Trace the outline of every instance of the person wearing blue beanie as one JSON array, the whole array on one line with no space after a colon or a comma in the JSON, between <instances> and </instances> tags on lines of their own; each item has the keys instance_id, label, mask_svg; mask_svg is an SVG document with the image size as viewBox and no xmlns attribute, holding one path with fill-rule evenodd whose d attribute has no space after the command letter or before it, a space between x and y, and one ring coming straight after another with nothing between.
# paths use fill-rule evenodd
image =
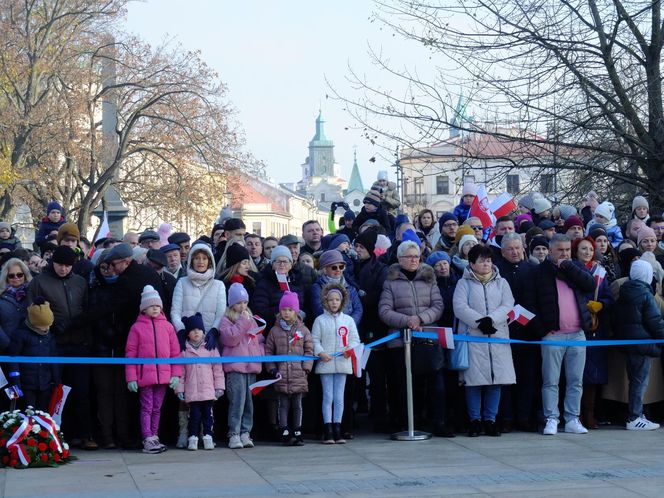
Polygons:
<instances>
[{"instance_id":1,"label":"person wearing blue beanie","mask_svg":"<svg viewBox=\"0 0 664 498\"><path fill-rule=\"evenodd\" d=\"M427 259L426 258L426 263L432 267L434 267L438 261L446 261L451 264L451 258L446 252L442 251L436 251L431 253Z\"/></svg>"},{"instance_id":2,"label":"person wearing blue beanie","mask_svg":"<svg viewBox=\"0 0 664 498\"><path fill-rule=\"evenodd\" d=\"M412 241L415 242L421 249L422 243L422 242L418 236L417 236L416 232L411 229L408 229L403 232L401 241L404 242L408 241Z\"/></svg>"}]
</instances>

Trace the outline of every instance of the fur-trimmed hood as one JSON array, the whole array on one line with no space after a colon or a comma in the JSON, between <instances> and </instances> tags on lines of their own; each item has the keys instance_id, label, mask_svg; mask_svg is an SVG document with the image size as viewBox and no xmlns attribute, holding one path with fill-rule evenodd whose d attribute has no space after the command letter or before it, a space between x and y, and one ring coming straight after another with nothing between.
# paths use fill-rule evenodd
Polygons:
<instances>
[{"instance_id":1,"label":"fur-trimmed hood","mask_svg":"<svg viewBox=\"0 0 664 498\"><path fill-rule=\"evenodd\" d=\"M320 295L321 302L323 309L329 312L329 309L325 298L328 292L333 289L337 290L341 293L342 297L342 301L340 309L342 311L344 310L348 302L349 296L345 286L339 283L327 283L322 289Z\"/></svg>"},{"instance_id":2,"label":"fur-trimmed hood","mask_svg":"<svg viewBox=\"0 0 664 498\"><path fill-rule=\"evenodd\" d=\"M421 263L418 269L414 280L422 280L428 283L436 283L436 279L434 269L430 266L425 263ZM387 280L407 279L405 275L401 271L401 267L399 263L395 263L390 266L388 270Z\"/></svg>"}]
</instances>

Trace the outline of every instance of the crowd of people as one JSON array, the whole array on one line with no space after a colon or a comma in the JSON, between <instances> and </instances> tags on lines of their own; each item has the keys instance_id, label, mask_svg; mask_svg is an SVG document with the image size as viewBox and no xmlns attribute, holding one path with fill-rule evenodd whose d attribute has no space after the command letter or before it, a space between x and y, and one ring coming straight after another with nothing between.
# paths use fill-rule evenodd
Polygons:
<instances>
[{"instance_id":1,"label":"crowd of people","mask_svg":"<svg viewBox=\"0 0 664 498\"><path fill-rule=\"evenodd\" d=\"M580 207L552 204L539 193L521 197L516 211L487 227L469 211L476 193L473 185L465 185L459 205L452 212L436 213L424 208L413 220L397 212L399 203L394 186L383 173L365 197L360 213L346 209L337 229L332 208L328 235L316 220L304 222L301 233L274 238L248 233L242 220L224 210L208 235L146 231L88 242L74 224L66 221L60 205L51 201L37 233L35 252L22 248L9 223L0 223L0 349L9 356L144 358L240 358L226 363L205 360L183 364L49 364L11 363L4 366L11 384L22 388L22 404L46 410L54 387L61 383L71 387L62 426L72 445L86 449L139 448L148 454L165 451L164 441L189 450L211 449L222 439L233 449L253 447L255 438L276 438L290 446L303 446L305 433L327 444L341 444L355 437L360 414L367 413L371 431L388 434L407 427L404 345L400 337L373 347L362 377L353 376L353 348L381 339L394 330L452 327L457 334L545 342L541 345L468 342L468 365L454 366L437 340L413 339L415 410L416 423L443 438L459 434L497 436L515 430L556 434L560 425L569 433L582 434L609 422L622 423L628 430L653 430L660 426L646 417L644 408L664 399L659 345L650 343L620 347L584 347L580 342L601 339L664 339L662 284L664 276L664 217L650 214L648 200L635 196L631 211L620 220L611 201L600 201L592 191ZM507 320L516 304L535 315L528 323ZM258 380L276 381L256 397L249 387ZM281 361L258 357L283 355L318 358Z\"/></svg>"}]
</instances>

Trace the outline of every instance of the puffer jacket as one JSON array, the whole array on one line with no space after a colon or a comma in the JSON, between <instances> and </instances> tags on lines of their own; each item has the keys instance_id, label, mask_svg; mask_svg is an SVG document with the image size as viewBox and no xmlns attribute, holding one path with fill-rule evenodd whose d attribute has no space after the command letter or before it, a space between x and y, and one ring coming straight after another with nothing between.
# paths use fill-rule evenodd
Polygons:
<instances>
[{"instance_id":1,"label":"puffer jacket","mask_svg":"<svg viewBox=\"0 0 664 498\"><path fill-rule=\"evenodd\" d=\"M214 279L216 268L212 251L207 244L202 243L193 245L190 251L187 262L187 276L179 279L174 290L171 311L171 321L178 332L185 328L181 318L191 316L198 312L201 313L206 333L211 328L218 328L226 309L226 289L222 281ZM212 262L212 268L206 272L205 277L191 269L191 258L194 253L201 250L205 251Z\"/></svg>"},{"instance_id":2,"label":"puffer jacket","mask_svg":"<svg viewBox=\"0 0 664 498\"><path fill-rule=\"evenodd\" d=\"M264 344L265 340L263 335L259 334L254 337L248 332L257 327L255 320L253 318L241 317L234 323L225 315L219 324L220 337L223 347L223 357L253 356L265 356ZM262 364L258 362L251 362L249 363L239 362L237 363L224 363L223 368L224 372L252 373L260 373L262 369Z\"/></svg>"},{"instance_id":3,"label":"puffer jacket","mask_svg":"<svg viewBox=\"0 0 664 498\"><path fill-rule=\"evenodd\" d=\"M270 331L265 344L265 354L269 356L276 355L298 355L313 356L314 350L312 336L308 328L299 320L289 330L285 330L278 321ZM313 360L310 361L268 362L265 367L268 372L277 368L282 378L274 386L277 393L289 394L308 393L307 373L313 369Z\"/></svg>"},{"instance_id":4,"label":"puffer jacket","mask_svg":"<svg viewBox=\"0 0 664 498\"><path fill-rule=\"evenodd\" d=\"M21 302L17 302L14 296L7 292L4 292L0 297L0 329L10 340L13 336L14 332L21 324L27 316L27 308L28 302L27 295ZM0 349L4 349L1 344L0 345Z\"/></svg>"},{"instance_id":5,"label":"puffer jacket","mask_svg":"<svg viewBox=\"0 0 664 498\"><path fill-rule=\"evenodd\" d=\"M16 329L8 353L13 356L52 357L57 356L56 343L53 334L49 332L42 334L30 328L24 320L21 325ZM9 372L20 371L20 378L21 388L25 390L44 391L52 388L60 382L60 367L56 364L26 363L9 363Z\"/></svg>"},{"instance_id":6,"label":"puffer jacket","mask_svg":"<svg viewBox=\"0 0 664 498\"><path fill-rule=\"evenodd\" d=\"M126 358L180 358L180 348L174 327L167 320L163 313L154 318L141 314L130 330L125 351ZM136 381L139 388L154 385L168 385L172 376L181 376L183 372L182 365L172 364L146 365L133 365L127 364L125 368L126 382Z\"/></svg>"},{"instance_id":7,"label":"puffer jacket","mask_svg":"<svg viewBox=\"0 0 664 498\"><path fill-rule=\"evenodd\" d=\"M363 307L359 295L357 287L344 278L341 283L347 290L349 297L344 308L343 312L352 317L356 324L359 325L363 312ZM311 287L310 301L313 318L320 316L324 312L321 300L322 288L332 281L326 275L321 275Z\"/></svg>"},{"instance_id":8,"label":"puffer jacket","mask_svg":"<svg viewBox=\"0 0 664 498\"><path fill-rule=\"evenodd\" d=\"M621 339L639 340L648 339L664 339L664 322L659 307L656 303L650 286L638 280L628 280L620 286L619 296L615 306L614 317L616 325L614 331L616 338ZM661 345L657 344L622 346L623 351L632 354L637 354L654 357L660 357Z\"/></svg>"},{"instance_id":9,"label":"puffer jacket","mask_svg":"<svg viewBox=\"0 0 664 498\"><path fill-rule=\"evenodd\" d=\"M468 218L471 206L465 205L462 197L459 203L454 209L453 213L457 220L459 225L463 224L464 221Z\"/></svg>"},{"instance_id":10,"label":"puffer jacket","mask_svg":"<svg viewBox=\"0 0 664 498\"><path fill-rule=\"evenodd\" d=\"M415 315L419 317L422 325L434 325L443 313L443 301L438 287L433 268L425 263L421 264L416 273L415 278L411 282L402 272L399 263L389 266L387 279L384 284L379 303L379 312L381 319L388 327L396 329L403 329L407 327L408 317ZM399 347L403 345L402 340L398 339L389 343L388 347Z\"/></svg>"},{"instance_id":11,"label":"puffer jacket","mask_svg":"<svg viewBox=\"0 0 664 498\"><path fill-rule=\"evenodd\" d=\"M494 265L492 278L484 284L480 282L470 268L466 269L462 278L457 284L453 299L455 315L459 321L458 331L472 336L486 337L477 327L477 320L489 316L497 332L491 337L509 339L508 314L514 307L514 301L508 282L500 276L497 266ZM469 369L460 372L460 379L468 386L515 384L516 380L510 344L471 343L468 344L469 354Z\"/></svg>"},{"instance_id":12,"label":"puffer jacket","mask_svg":"<svg viewBox=\"0 0 664 498\"><path fill-rule=\"evenodd\" d=\"M330 355L344 351L341 336L339 332L345 326L347 333L347 344L350 349L356 346L360 343L359 336L355 322L350 316L343 313L332 314L326 310L323 314L316 318L313 325L312 334L315 355L319 355L324 352ZM316 374L332 374L336 373L353 374L351 359L340 355L327 362L319 360L316 365Z\"/></svg>"},{"instance_id":13,"label":"puffer jacket","mask_svg":"<svg viewBox=\"0 0 664 498\"><path fill-rule=\"evenodd\" d=\"M225 390L225 380L222 363L197 363L184 365L183 374L176 388L175 392L180 393L184 392L186 402L211 401L215 401L215 390ZM184 351L181 356L185 358L202 358L219 357L219 353L217 349L207 350L202 343L198 348L194 348L188 340Z\"/></svg>"},{"instance_id":14,"label":"puffer jacket","mask_svg":"<svg viewBox=\"0 0 664 498\"><path fill-rule=\"evenodd\" d=\"M260 272L260 277L256 284L255 290L250 303L250 307L253 312L257 314L266 321L266 330L270 330L275 323L275 319L278 312L279 303L283 294L276 277L275 271L269 266ZM297 293L301 310L306 309L304 286L300 280L301 276L298 272L292 271L288 274L288 280L290 291Z\"/></svg>"},{"instance_id":15,"label":"puffer jacket","mask_svg":"<svg viewBox=\"0 0 664 498\"><path fill-rule=\"evenodd\" d=\"M38 228L38 231L35 237L35 243L39 244L45 241L47 236L54 231L58 231L61 226L67 222L64 216L61 216L61 219L57 222L53 222L46 216L42 218L42 219Z\"/></svg>"}]
</instances>

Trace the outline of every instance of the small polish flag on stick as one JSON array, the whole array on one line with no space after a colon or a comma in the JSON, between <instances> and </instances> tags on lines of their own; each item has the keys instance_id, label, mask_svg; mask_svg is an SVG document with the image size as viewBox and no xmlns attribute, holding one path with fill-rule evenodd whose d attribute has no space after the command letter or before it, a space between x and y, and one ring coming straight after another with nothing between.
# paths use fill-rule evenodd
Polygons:
<instances>
[{"instance_id":1,"label":"small polish flag on stick","mask_svg":"<svg viewBox=\"0 0 664 498\"><path fill-rule=\"evenodd\" d=\"M509 214L513 212L517 208L517 204L509 193L505 192L498 196L490 205L490 209L493 215L496 219Z\"/></svg>"},{"instance_id":2,"label":"small polish flag on stick","mask_svg":"<svg viewBox=\"0 0 664 498\"><path fill-rule=\"evenodd\" d=\"M441 346L446 349L455 349L453 333L453 329L446 327L440 327L435 329L438 335L438 341Z\"/></svg>"},{"instance_id":3,"label":"small polish flag on stick","mask_svg":"<svg viewBox=\"0 0 664 498\"><path fill-rule=\"evenodd\" d=\"M606 268L598 264L594 272L593 271L593 275L596 281L597 287L599 287L605 278L606 276Z\"/></svg>"},{"instance_id":4,"label":"small polish flag on stick","mask_svg":"<svg viewBox=\"0 0 664 498\"><path fill-rule=\"evenodd\" d=\"M525 325L531 321L535 316L535 314L529 311L520 305L517 304L513 309L508 312L508 325L515 321L521 325Z\"/></svg>"},{"instance_id":5,"label":"small polish flag on stick","mask_svg":"<svg viewBox=\"0 0 664 498\"><path fill-rule=\"evenodd\" d=\"M354 375L359 378L362 376L362 371L363 367L362 362L364 354L365 346L362 342L350 350L350 356Z\"/></svg>"},{"instance_id":6,"label":"small polish flag on stick","mask_svg":"<svg viewBox=\"0 0 664 498\"><path fill-rule=\"evenodd\" d=\"M249 385L250 390L253 396L258 394L266 388L282 379L282 376L279 373L275 379L270 379L259 381Z\"/></svg>"},{"instance_id":7,"label":"small polish flag on stick","mask_svg":"<svg viewBox=\"0 0 664 498\"><path fill-rule=\"evenodd\" d=\"M289 285L288 282L287 275L276 272L275 271L280 290L283 292L290 291Z\"/></svg>"},{"instance_id":8,"label":"small polish flag on stick","mask_svg":"<svg viewBox=\"0 0 664 498\"><path fill-rule=\"evenodd\" d=\"M61 425L64 406L71 388L70 386L60 384L54 388L50 402L48 411L54 421L59 425Z\"/></svg>"}]
</instances>

